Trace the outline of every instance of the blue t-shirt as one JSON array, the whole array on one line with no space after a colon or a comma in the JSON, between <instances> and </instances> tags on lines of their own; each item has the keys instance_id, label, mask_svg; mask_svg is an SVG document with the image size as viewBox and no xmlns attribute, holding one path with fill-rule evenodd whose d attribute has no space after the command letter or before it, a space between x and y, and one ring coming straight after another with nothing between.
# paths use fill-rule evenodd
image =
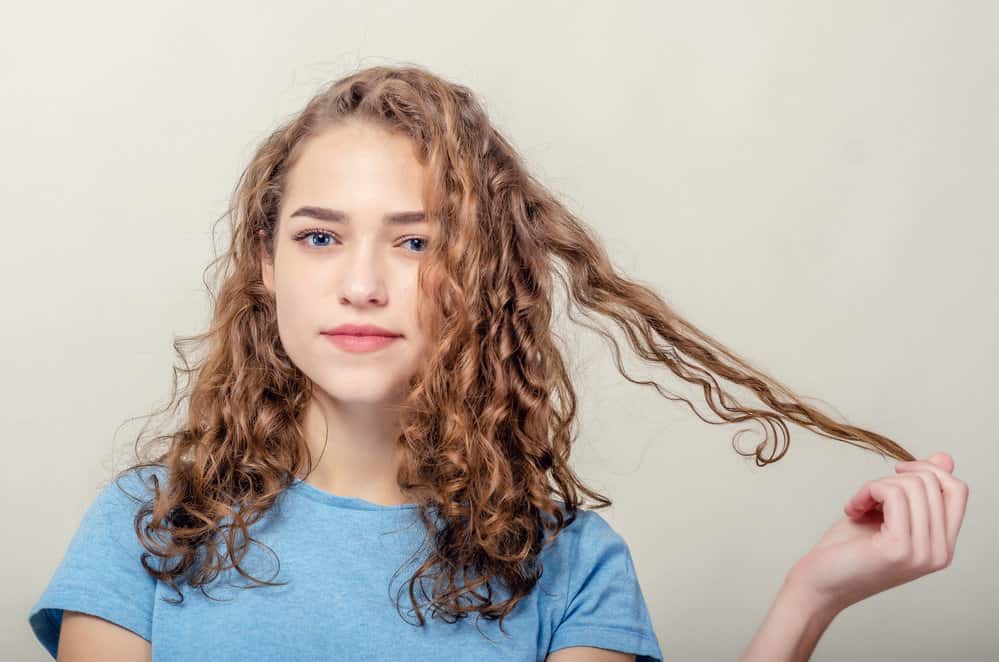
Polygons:
<instances>
[{"instance_id":1,"label":"blue t-shirt","mask_svg":"<svg viewBox=\"0 0 999 662\"><path fill-rule=\"evenodd\" d=\"M183 583L177 584L185 599L178 605L163 601L180 597L169 585L151 577L139 562L144 549L135 535L132 522L139 505L117 486L145 500L153 495L148 472L156 472L164 487L165 467L131 469L118 482L110 481L91 504L47 587L29 613L29 623L40 643L55 657L64 609L93 614L128 629L151 642L153 660L436 660L440 658L509 661L540 661L553 651L570 646L592 646L635 654L639 661L663 660L627 544L597 512L584 510L541 555L543 573L533 591L504 619L503 628L474 612L452 624L431 616L425 604L433 592L430 580L423 578L426 595L415 592L426 624L420 627L408 593L408 579L426 557L425 529L414 504L389 506L329 493L299 479L278 497L277 504L248 530L274 552L251 543L241 564L256 579L288 583L284 585L241 588L252 583L229 567L204 589L211 598ZM507 599L505 589L493 590L493 603ZM151 556L148 561L156 568L162 560Z\"/></svg>"}]
</instances>

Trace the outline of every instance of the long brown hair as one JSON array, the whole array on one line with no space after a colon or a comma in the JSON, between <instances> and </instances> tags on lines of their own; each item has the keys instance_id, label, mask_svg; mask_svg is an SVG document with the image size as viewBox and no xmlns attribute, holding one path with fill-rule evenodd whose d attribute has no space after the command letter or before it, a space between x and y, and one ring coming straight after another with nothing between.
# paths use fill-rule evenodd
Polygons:
<instances>
[{"instance_id":1,"label":"long brown hair","mask_svg":"<svg viewBox=\"0 0 999 662\"><path fill-rule=\"evenodd\" d=\"M209 330L173 342L184 367L175 367L170 402L158 414L190 400L180 429L153 438L143 451L150 459L128 467L164 466L170 478L163 490L153 476L153 497L136 513L135 530L146 550L142 562L148 572L177 590L177 579L202 588L229 566L261 585L277 585L245 574L239 563L252 539L247 528L263 516L304 467L313 467L300 422L314 385L290 361L279 340L274 300L261 281L260 247L271 255L285 178L304 141L340 121L368 121L411 138L429 175L423 199L433 234L420 269L419 320L434 342L424 367L414 376L402 407L400 487L417 497L418 512L433 543L429 556L409 581L409 596L422 626L425 622L415 595L423 577L434 579L430 613L452 623L472 612L501 621L533 589L542 571L538 557L547 541L573 522L585 494L603 509L613 502L583 484L568 465L575 434L576 396L552 327L553 283L560 282L572 308L614 320L641 359L667 366L678 378L702 388L706 402L721 421L708 420L685 398L668 395L657 382L635 380L624 371L617 340L599 326L587 326L601 334L613 350L616 367L629 382L655 387L665 398L684 401L704 421L717 424L754 420L764 425L765 439L750 453L761 467L785 456L791 421L822 435L901 460L914 459L905 449L884 436L829 418L676 313L654 290L620 275L593 232L528 172L512 145L493 127L472 91L414 65L363 68L324 87L297 114L264 139L236 185L228 211L231 245L211 263L220 282ZM744 406L719 386L716 376L751 390L766 408ZM206 351L192 366L183 345L192 343ZM491 596L500 585L510 598L494 604ZM150 555L176 562L158 567L146 561ZM189 380L178 396L177 377L182 373ZM429 514L435 508L442 528Z\"/></svg>"}]
</instances>

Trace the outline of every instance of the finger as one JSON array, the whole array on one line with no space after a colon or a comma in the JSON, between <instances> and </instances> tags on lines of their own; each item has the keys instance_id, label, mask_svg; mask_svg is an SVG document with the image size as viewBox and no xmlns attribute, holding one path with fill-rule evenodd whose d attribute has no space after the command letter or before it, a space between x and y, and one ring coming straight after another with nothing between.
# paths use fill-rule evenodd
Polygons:
<instances>
[{"instance_id":1,"label":"finger","mask_svg":"<svg viewBox=\"0 0 999 662\"><path fill-rule=\"evenodd\" d=\"M912 460L908 462L896 462L895 467L917 467L921 469L928 469L940 477L940 481L948 477L952 477L953 479L954 472L946 470L938 464L933 463L928 460Z\"/></svg>"},{"instance_id":2,"label":"finger","mask_svg":"<svg viewBox=\"0 0 999 662\"><path fill-rule=\"evenodd\" d=\"M935 552L933 539L935 534L932 524L927 481L934 480L928 472L919 472L889 478L885 480L895 480L905 491L909 502L912 534L912 554L914 562L920 566L933 566L941 557ZM935 484L931 489L936 490L939 498L939 489ZM946 535L941 535L942 543ZM946 549L944 549L944 559L946 554Z\"/></svg>"},{"instance_id":3,"label":"finger","mask_svg":"<svg viewBox=\"0 0 999 662\"><path fill-rule=\"evenodd\" d=\"M947 534L947 543L951 556L956 545L957 536L962 524L969 494L968 486L964 483L932 463L920 461L898 463L894 469L899 473L926 470L932 472L939 480L943 494L944 508L944 516Z\"/></svg>"},{"instance_id":4,"label":"finger","mask_svg":"<svg viewBox=\"0 0 999 662\"><path fill-rule=\"evenodd\" d=\"M906 490L901 485L881 479L871 483L871 492L876 499L881 502L884 518L882 531L899 543L912 547L912 535L910 505Z\"/></svg>"},{"instance_id":5,"label":"finger","mask_svg":"<svg viewBox=\"0 0 999 662\"><path fill-rule=\"evenodd\" d=\"M880 503L874 497L869 488L869 483L864 483L855 495L849 499L844 508L845 514L851 517L857 517L875 508L880 508Z\"/></svg>"},{"instance_id":6,"label":"finger","mask_svg":"<svg viewBox=\"0 0 999 662\"><path fill-rule=\"evenodd\" d=\"M861 514L879 504L882 510L884 520L882 531L891 537L906 544L911 544L911 519L906 491L897 482L890 482L886 479L879 479L866 482L852 499L847 504L846 511Z\"/></svg>"},{"instance_id":7,"label":"finger","mask_svg":"<svg viewBox=\"0 0 999 662\"><path fill-rule=\"evenodd\" d=\"M927 501L929 506L929 520L932 560L934 567L946 566L950 559L950 549L948 545L946 524L942 488L936 474L929 472L919 472L917 475L923 480L926 492Z\"/></svg>"},{"instance_id":8,"label":"finger","mask_svg":"<svg viewBox=\"0 0 999 662\"><path fill-rule=\"evenodd\" d=\"M943 452L937 452L927 458L931 462L949 473L953 474L955 466L953 458L950 454Z\"/></svg>"}]
</instances>

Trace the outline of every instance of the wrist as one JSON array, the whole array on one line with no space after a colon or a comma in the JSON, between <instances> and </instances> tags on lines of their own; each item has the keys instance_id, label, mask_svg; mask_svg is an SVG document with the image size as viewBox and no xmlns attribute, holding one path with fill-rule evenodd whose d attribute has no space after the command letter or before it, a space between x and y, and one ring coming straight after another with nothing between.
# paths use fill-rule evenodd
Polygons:
<instances>
[{"instance_id":1,"label":"wrist","mask_svg":"<svg viewBox=\"0 0 999 662\"><path fill-rule=\"evenodd\" d=\"M803 662L808 660L821 637L840 610L832 605L818 599L806 584L800 583L797 577L789 577L781 587L760 628L741 657L739 662Z\"/></svg>"},{"instance_id":2,"label":"wrist","mask_svg":"<svg viewBox=\"0 0 999 662\"><path fill-rule=\"evenodd\" d=\"M797 566L794 566L785 578L780 590L780 595L785 601L796 605L805 612L811 614L820 619L827 617L830 621L839 613L853 603L845 598L836 598L816 590Z\"/></svg>"}]
</instances>

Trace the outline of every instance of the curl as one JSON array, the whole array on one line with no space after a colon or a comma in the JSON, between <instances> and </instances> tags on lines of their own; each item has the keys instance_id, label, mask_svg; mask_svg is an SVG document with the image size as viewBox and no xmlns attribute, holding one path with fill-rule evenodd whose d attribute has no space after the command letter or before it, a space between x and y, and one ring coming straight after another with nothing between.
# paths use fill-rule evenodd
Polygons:
<instances>
[{"instance_id":1,"label":"curl","mask_svg":"<svg viewBox=\"0 0 999 662\"><path fill-rule=\"evenodd\" d=\"M399 486L416 497L429 544L424 561L410 578L407 592L421 626L426 622L420 608L423 598L431 616L452 622L474 613L501 622L535 586L542 571L539 555L592 499L597 510L613 503L581 481L568 464L575 436L576 396L552 324L554 288L560 283L573 310L596 323L597 315L615 322L637 355L700 387L710 408L724 422L759 421L768 434L752 453L759 467L780 460L788 450L788 421L826 436L902 460L914 458L885 436L831 419L678 315L652 290L619 274L593 233L530 175L512 145L492 126L473 92L416 66L377 66L356 71L320 90L304 109L265 138L237 182L228 212L231 246L213 261L218 294L208 285L213 311L208 330L173 342L182 365L174 368L172 394L162 414L188 400L186 419L177 431L153 438L142 453L153 460L129 467L165 466L170 480L136 515L135 530L147 552L142 559L148 573L176 589L179 581L202 588L230 567L258 584L240 564L253 540L248 532L296 477L313 469L301 421L314 386L284 352L278 336L274 300L261 282L261 250L271 255L285 179L306 141L340 122L369 122L411 138L429 175L423 198L433 235L419 274L421 327L436 341L425 365L412 378L401 411ZM603 327L583 323L609 340L618 370L631 382L653 387L667 399L684 401L702 420L690 400L669 394L658 382L635 380L623 370L618 342ZM723 389L717 378L751 389L765 407L746 407ZM191 363L187 343L205 352ZM772 431L775 448L765 452ZM181 374L188 383L177 392Z\"/></svg>"}]
</instances>

